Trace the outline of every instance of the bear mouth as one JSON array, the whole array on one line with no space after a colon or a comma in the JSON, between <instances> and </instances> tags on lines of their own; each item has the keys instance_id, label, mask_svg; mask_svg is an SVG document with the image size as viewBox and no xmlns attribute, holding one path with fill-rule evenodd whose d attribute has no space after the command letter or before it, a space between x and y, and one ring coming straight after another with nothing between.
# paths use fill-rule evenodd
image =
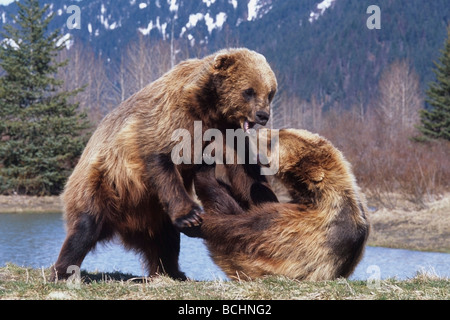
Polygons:
<instances>
[{"instance_id":1,"label":"bear mouth","mask_svg":"<svg viewBox=\"0 0 450 320\"><path fill-rule=\"evenodd\" d=\"M249 130L253 128L254 127L256 123L255 122L251 122L247 120L249 119L245 119L241 126L245 133L249 133Z\"/></svg>"}]
</instances>

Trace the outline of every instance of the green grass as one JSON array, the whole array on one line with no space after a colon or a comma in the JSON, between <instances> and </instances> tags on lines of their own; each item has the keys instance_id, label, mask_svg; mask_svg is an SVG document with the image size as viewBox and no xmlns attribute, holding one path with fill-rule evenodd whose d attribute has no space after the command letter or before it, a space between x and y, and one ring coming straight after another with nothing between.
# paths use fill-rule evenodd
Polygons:
<instances>
[{"instance_id":1,"label":"green grass","mask_svg":"<svg viewBox=\"0 0 450 320\"><path fill-rule=\"evenodd\" d=\"M187 300L248 299L264 300L269 299L391 299L450 299L450 280L423 274L419 274L412 279L402 281L393 279L381 280L378 287L369 287L365 281L350 281L346 279L339 279L332 281L310 282L302 282L281 277L268 277L252 281L235 282L218 280L214 281L176 281L166 277L146 278L138 278L119 273L96 274L90 273L82 273L82 282L78 285L62 281L55 283L49 281L50 269L45 270L25 268L10 264L0 269L0 299L35 299L39 300L66 299L90 300L95 299L146 299L183 299Z\"/></svg>"}]
</instances>

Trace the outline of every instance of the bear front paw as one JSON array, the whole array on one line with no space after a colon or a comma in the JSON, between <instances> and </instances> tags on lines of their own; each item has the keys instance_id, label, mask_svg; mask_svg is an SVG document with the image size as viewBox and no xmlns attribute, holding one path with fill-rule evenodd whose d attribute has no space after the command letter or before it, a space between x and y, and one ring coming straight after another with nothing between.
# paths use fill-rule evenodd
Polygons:
<instances>
[{"instance_id":1,"label":"bear front paw","mask_svg":"<svg viewBox=\"0 0 450 320\"><path fill-rule=\"evenodd\" d=\"M182 216L178 218L174 221L175 226L181 231L186 228L190 228L198 226L200 226L202 222L202 217L201 217L204 212L202 208L196 205L194 205L188 214Z\"/></svg>"}]
</instances>

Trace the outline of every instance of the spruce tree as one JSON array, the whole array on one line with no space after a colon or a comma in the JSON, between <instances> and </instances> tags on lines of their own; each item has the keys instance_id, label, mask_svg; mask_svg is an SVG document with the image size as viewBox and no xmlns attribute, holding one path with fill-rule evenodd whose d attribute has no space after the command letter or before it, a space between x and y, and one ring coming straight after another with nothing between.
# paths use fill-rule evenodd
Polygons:
<instances>
[{"instance_id":1,"label":"spruce tree","mask_svg":"<svg viewBox=\"0 0 450 320\"><path fill-rule=\"evenodd\" d=\"M4 40L0 46L0 67L4 70L0 82L0 193L7 194L11 193L40 195L49 194L57 194L63 189L64 183L86 143L86 130L89 125L86 114L78 111L78 104L68 102L78 91L62 92L62 82L54 78L58 69L68 62L56 63L55 58L60 50L64 49L64 44L58 31L48 32L48 26L54 15L47 15L48 5L41 8L37 0L24 0L23 4L18 2L18 14L15 21L16 26L6 25L2 34Z\"/></svg>"},{"instance_id":2,"label":"spruce tree","mask_svg":"<svg viewBox=\"0 0 450 320\"><path fill-rule=\"evenodd\" d=\"M436 81L432 83L427 91L427 98L426 100L431 106L430 110L420 110L421 124L418 128L424 136L422 139L443 139L450 140L450 25L447 30L448 31L448 35L442 55L439 59L440 63L435 63L434 73L436 74Z\"/></svg>"}]
</instances>

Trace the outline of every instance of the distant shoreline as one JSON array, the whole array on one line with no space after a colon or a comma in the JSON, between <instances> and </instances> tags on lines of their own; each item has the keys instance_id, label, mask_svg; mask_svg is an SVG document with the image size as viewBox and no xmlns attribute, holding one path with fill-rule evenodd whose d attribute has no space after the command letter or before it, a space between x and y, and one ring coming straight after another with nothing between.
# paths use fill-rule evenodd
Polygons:
<instances>
[{"instance_id":1,"label":"distant shoreline","mask_svg":"<svg viewBox=\"0 0 450 320\"><path fill-rule=\"evenodd\" d=\"M44 196L40 197L34 196L28 196L16 195L8 196L0 195L0 214L5 213L62 213L63 207L61 202L59 196Z\"/></svg>"},{"instance_id":2,"label":"distant shoreline","mask_svg":"<svg viewBox=\"0 0 450 320\"><path fill-rule=\"evenodd\" d=\"M371 223L371 228L368 245L373 246L396 248L424 251L429 251L450 253L450 244L448 240L450 237L450 195L447 195L441 199L428 204L426 209L391 209L381 208L376 211L368 213L368 217ZM12 213L16 214L35 213L63 213L63 207L59 196L45 196L41 197L31 196L0 196L0 218L2 213Z\"/></svg>"}]
</instances>

